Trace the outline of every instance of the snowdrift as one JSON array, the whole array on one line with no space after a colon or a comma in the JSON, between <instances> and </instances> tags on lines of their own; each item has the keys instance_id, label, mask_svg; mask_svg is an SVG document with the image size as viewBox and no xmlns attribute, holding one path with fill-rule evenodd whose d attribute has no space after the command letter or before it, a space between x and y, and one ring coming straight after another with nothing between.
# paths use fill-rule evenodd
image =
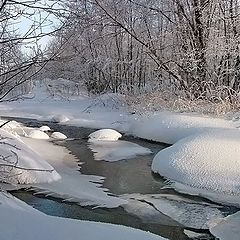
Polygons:
<instances>
[{"instance_id":1,"label":"snowdrift","mask_svg":"<svg viewBox=\"0 0 240 240\"><path fill-rule=\"evenodd\" d=\"M228 198L227 202L240 204L240 134L239 130L221 129L223 130L213 130L190 136L179 141L172 146L159 152L154 158L152 164L152 168L153 172L158 173L168 179L186 187L186 192L191 191L190 188L197 189L199 189L194 191L202 194L201 195L213 198L214 194L221 194L223 199L218 199L218 201L224 201L223 195L230 196L236 200ZM210 196L206 191L204 195L204 190L210 191Z\"/></svg>"},{"instance_id":2,"label":"snowdrift","mask_svg":"<svg viewBox=\"0 0 240 240\"><path fill-rule=\"evenodd\" d=\"M100 129L102 130L98 130L94 132L89 135L89 140L88 140L89 142L98 141L116 141L123 136L118 132L116 130L110 129Z\"/></svg>"},{"instance_id":3,"label":"snowdrift","mask_svg":"<svg viewBox=\"0 0 240 240\"><path fill-rule=\"evenodd\" d=\"M192 115L167 112L158 112L149 116L138 117L131 120L131 124L129 130L130 134L134 135L141 138L169 144L173 144L180 140L184 138L198 133L199 134L206 131L214 129L230 129L234 128L233 122L222 119Z\"/></svg>"},{"instance_id":4,"label":"snowdrift","mask_svg":"<svg viewBox=\"0 0 240 240\"><path fill-rule=\"evenodd\" d=\"M24 142L17 138L13 135L1 129L0 130L0 177L2 181L10 183L30 184L35 183L50 182L59 180L61 178L60 176L49 163L42 159L37 153L27 146Z\"/></svg>"},{"instance_id":5,"label":"snowdrift","mask_svg":"<svg viewBox=\"0 0 240 240\"><path fill-rule=\"evenodd\" d=\"M151 233L123 226L103 223L92 222L76 220L50 216L44 214L29 206L23 202L15 198L9 194L0 193L0 205L1 219L3 219L0 224L1 240L17 239L20 240L33 240L31 239L40 240L44 239L73 240L79 239L84 240L91 240L95 239L102 240L110 239L121 240L129 239L146 240L164 240L165 238L155 235Z\"/></svg>"}]
</instances>

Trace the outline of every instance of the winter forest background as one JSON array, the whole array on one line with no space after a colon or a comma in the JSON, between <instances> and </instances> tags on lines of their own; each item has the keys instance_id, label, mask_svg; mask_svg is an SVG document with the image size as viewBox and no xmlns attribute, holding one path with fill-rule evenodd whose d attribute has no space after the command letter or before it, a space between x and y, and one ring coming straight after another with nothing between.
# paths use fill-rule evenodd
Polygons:
<instances>
[{"instance_id":1,"label":"winter forest background","mask_svg":"<svg viewBox=\"0 0 240 240\"><path fill-rule=\"evenodd\" d=\"M150 109L169 108L175 110L193 110L220 114L225 112L239 109L240 57L239 45L240 41L240 2L236 0L129 0L72 0L68 1L18 0L2 0L0 4L0 101L12 101L23 97L30 91L36 80L48 79L47 83L50 89L63 89L70 94L79 95L84 91L90 94L117 93L125 95L125 102L135 109ZM51 37L46 47L41 47L39 41L47 36ZM20 29L19 24L23 20L29 24L23 33ZM61 79L66 79L72 82L66 86Z\"/></svg>"}]
</instances>

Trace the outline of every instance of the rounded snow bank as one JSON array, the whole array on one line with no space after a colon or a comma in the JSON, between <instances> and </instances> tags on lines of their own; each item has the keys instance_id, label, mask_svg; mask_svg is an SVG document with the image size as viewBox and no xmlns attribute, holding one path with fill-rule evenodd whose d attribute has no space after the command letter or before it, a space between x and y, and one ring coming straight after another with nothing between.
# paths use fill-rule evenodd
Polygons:
<instances>
[{"instance_id":1,"label":"rounded snow bank","mask_svg":"<svg viewBox=\"0 0 240 240\"><path fill-rule=\"evenodd\" d=\"M110 129L102 129L97 131L96 131L92 133L88 136L89 138L88 142L99 141L116 141L123 136L118 132L116 130Z\"/></svg>"},{"instance_id":2,"label":"rounded snow bank","mask_svg":"<svg viewBox=\"0 0 240 240\"><path fill-rule=\"evenodd\" d=\"M0 154L2 157L0 160L0 179L3 181L16 184L16 183L25 184L39 183L56 181L61 178L59 174L55 171L53 167L44 160L35 152L30 148L23 142L19 140L11 134L10 134L5 131L0 129Z\"/></svg>"},{"instance_id":3,"label":"rounded snow bank","mask_svg":"<svg viewBox=\"0 0 240 240\"><path fill-rule=\"evenodd\" d=\"M47 134L40 130L35 129L31 131L28 136L29 138L38 139L45 139L45 140L49 139L49 136Z\"/></svg>"},{"instance_id":4,"label":"rounded snow bank","mask_svg":"<svg viewBox=\"0 0 240 240\"><path fill-rule=\"evenodd\" d=\"M41 131L45 132L46 131L50 131L51 130L49 126L44 126L46 125L42 126L38 129Z\"/></svg>"},{"instance_id":5,"label":"rounded snow bank","mask_svg":"<svg viewBox=\"0 0 240 240\"><path fill-rule=\"evenodd\" d=\"M52 138L62 140L67 139L67 136L62 133L58 132L53 132L51 135Z\"/></svg>"},{"instance_id":6,"label":"rounded snow bank","mask_svg":"<svg viewBox=\"0 0 240 240\"><path fill-rule=\"evenodd\" d=\"M59 114L60 115L56 115L52 117L52 121L58 123L62 123L66 122L70 120L67 116Z\"/></svg>"},{"instance_id":7,"label":"rounded snow bank","mask_svg":"<svg viewBox=\"0 0 240 240\"><path fill-rule=\"evenodd\" d=\"M195 192L206 190L216 193L229 196L230 195L238 195L238 203L240 203L240 134L239 130L222 129L220 130L213 130L194 135L181 140L172 146L159 152L153 159L152 167L152 171L161 175L173 181L189 187L200 189Z\"/></svg>"},{"instance_id":8,"label":"rounded snow bank","mask_svg":"<svg viewBox=\"0 0 240 240\"><path fill-rule=\"evenodd\" d=\"M151 116L146 116L137 118L132 120L130 129L130 133L138 137L155 141L162 142L170 144L174 144L181 139L197 133L201 133L204 131L212 129L228 129L235 128L233 122L227 120L215 118L176 113L166 112L158 112Z\"/></svg>"},{"instance_id":9,"label":"rounded snow bank","mask_svg":"<svg viewBox=\"0 0 240 240\"><path fill-rule=\"evenodd\" d=\"M77 220L73 219L50 216L38 211L25 203L15 198L8 194L0 194L0 206L1 218L2 220L0 226L1 240L17 239L20 240L41 240L45 239L70 240L74 240L78 239L85 240L109 240L113 239L118 240L167 240L167 239L149 232L124 226L98 222Z\"/></svg>"}]
</instances>

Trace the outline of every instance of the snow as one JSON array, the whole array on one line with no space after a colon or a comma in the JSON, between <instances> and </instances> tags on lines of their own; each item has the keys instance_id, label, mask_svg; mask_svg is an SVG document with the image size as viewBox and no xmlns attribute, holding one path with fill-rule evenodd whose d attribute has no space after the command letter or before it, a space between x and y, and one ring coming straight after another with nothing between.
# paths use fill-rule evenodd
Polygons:
<instances>
[{"instance_id":1,"label":"snow","mask_svg":"<svg viewBox=\"0 0 240 240\"><path fill-rule=\"evenodd\" d=\"M213 204L209 204L204 202L192 200L184 197L168 194L126 194L122 197L128 201L128 204L123 205L124 209L131 214L137 215L139 217L144 221L165 225L182 226L190 228L199 229L208 229L208 222L217 218L221 218L223 216L220 210L221 206ZM167 215L170 219L166 219Z\"/></svg>"},{"instance_id":2,"label":"snow","mask_svg":"<svg viewBox=\"0 0 240 240\"><path fill-rule=\"evenodd\" d=\"M194 239L209 239L207 235L207 234L202 233L198 233L188 230L184 229L184 232L189 238Z\"/></svg>"},{"instance_id":3,"label":"snow","mask_svg":"<svg viewBox=\"0 0 240 240\"><path fill-rule=\"evenodd\" d=\"M98 130L92 133L88 136L89 138L88 142L101 141L116 141L123 136L118 132L116 130L110 129L100 129L102 130Z\"/></svg>"},{"instance_id":4,"label":"snow","mask_svg":"<svg viewBox=\"0 0 240 240\"><path fill-rule=\"evenodd\" d=\"M102 188L102 184L105 178L99 176L83 175L79 172L80 168L76 159L64 148L45 140L31 138L27 137L31 132L44 133L38 129L28 128L14 122L6 124L4 127L15 134L16 136L11 135L3 130L0 131L1 134L4 138L9 137L7 143L10 143L9 148L6 152L5 144L0 144L0 151L3 156L8 156L12 155L12 160L18 161L17 167L35 169L35 171L28 171L20 169L11 169L11 174L12 178L10 178L8 173L8 180L15 184L20 183L20 185L16 185L13 189L17 189L25 187L32 187L38 194L40 192L60 198L64 199L66 201L76 202L82 205L100 206L112 208L117 207L127 202L117 197L108 195L108 189ZM12 189L12 186L6 185L4 189ZM18 160L16 156L10 151L14 151L18 156ZM56 133L56 137L63 136L59 133Z\"/></svg>"},{"instance_id":5,"label":"snow","mask_svg":"<svg viewBox=\"0 0 240 240\"><path fill-rule=\"evenodd\" d=\"M240 207L240 163L239 159L240 153L240 134L239 130L223 129L221 131L213 130L190 136L179 141L174 145L159 152L154 158L152 164L152 170L157 173L171 180L190 187L202 190L207 190L214 193L220 193L223 195L233 195L237 197L239 205ZM210 197L203 193L200 195Z\"/></svg>"},{"instance_id":6,"label":"snow","mask_svg":"<svg viewBox=\"0 0 240 240\"><path fill-rule=\"evenodd\" d=\"M45 139L45 140L49 139L49 136L44 132L41 130L35 129L31 131L28 136L29 138L38 139Z\"/></svg>"},{"instance_id":7,"label":"snow","mask_svg":"<svg viewBox=\"0 0 240 240\"><path fill-rule=\"evenodd\" d=\"M66 99L52 98L39 88L33 98L25 101L0 104L0 116L14 116L52 121L62 124L95 128L104 128L115 131L112 129L142 138L174 145L158 153L154 159L152 166L153 171L158 173L166 178L172 187L183 193L203 196L218 202L240 206L239 165L240 148L239 119L229 120L183 113L160 112L144 114L129 114L120 102L113 100L114 95L106 95L95 98L83 96ZM43 140L23 138L24 142L42 155L60 174L63 179L50 183L40 183L32 185L36 191L59 197L65 200L75 201L83 205L89 205L113 207L125 204L125 208L143 218L149 213L149 218L158 219L160 212L172 219L172 224L182 224L189 227L200 228L207 228L208 219L222 217L218 206L209 205L205 206L198 203L187 203L186 199L171 199L157 195L134 195L121 199L107 194L107 189L101 188L104 178L100 176L84 176L79 171L80 167L74 159L70 159L58 149L51 149L51 153L44 150L51 145ZM106 133L106 135L99 134L94 140L90 137L89 147L93 150L96 160L116 161L117 160L131 158L138 154L147 154L151 151L134 144L118 140L119 135ZM38 129L20 128L9 123L4 127L16 135L25 136ZM217 225L211 228L212 232L221 227ZM231 231L226 230L229 235ZM59 159L55 154L59 154ZM225 218L223 222L228 222Z\"/></svg>"},{"instance_id":8,"label":"snow","mask_svg":"<svg viewBox=\"0 0 240 240\"><path fill-rule=\"evenodd\" d=\"M67 136L62 133L58 132L54 132L51 134L51 138L62 140L67 139Z\"/></svg>"},{"instance_id":9,"label":"snow","mask_svg":"<svg viewBox=\"0 0 240 240\"><path fill-rule=\"evenodd\" d=\"M67 151L64 147L58 146L47 141L27 138L23 138L24 142L37 152L52 165L57 172L61 175L61 180L50 183L52 184L44 183L36 183L31 185L36 193L43 194L63 199L65 201L75 202L83 206L94 206L103 207L114 208L126 203L126 200L110 195L108 195L108 189L102 187L102 185L104 178L100 176L90 175L84 175L80 173L80 169L78 161Z\"/></svg>"},{"instance_id":10,"label":"snow","mask_svg":"<svg viewBox=\"0 0 240 240\"><path fill-rule=\"evenodd\" d=\"M29 184L43 182L48 182L48 183L59 180L61 177L54 169L50 164L41 157L27 145L22 141L4 130L0 129L0 148L1 158L0 162L2 170L1 173L1 178L8 182L16 184L16 183L25 184ZM15 166L14 168L11 166Z\"/></svg>"},{"instance_id":11,"label":"snow","mask_svg":"<svg viewBox=\"0 0 240 240\"><path fill-rule=\"evenodd\" d=\"M49 126L43 125L45 126L42 126L38 129L41 131L45 132L46 131L50 131L51 130Z\"/></svg>"},{"instance_id":12,"label":"snow","mask_svg":"<svg viewBox=\"0 0 240 240\"><path fill-rule=\"evenodd\" d=\"M240 227L240 212L238 212L225 218L220 218L210 222L209 226L210 226L209 230L214 236L221 240L239 240L240 232L239 225Z\"/></svg>"},{"instance_id":13,"label":"snow","mask_svg":"<svg viewBox=\"0 0 240 240\"><path fill-rule=\"evenodd\" d=\"M0 205L1 219L5 219L0 223L1 240L7 240L11 239L20 240L44 240L42 239L75 240L81 238L81 240L97 239L100 240L112 239L119 240L131 239L146 240L164 240L165 238L155 235L151 233L127 227L110 224L76 220L50 216L44 214L36 210L19 200L8 194L0 193Z\"/></svg>"},{"instance_id":14,"label":"snow","mask_svg":"<svg viewBox=\"0 0 240 240\"><path fill-rule=\"evenodd\" d=\"M239 152L230 152L230 142L236 144L234 148L236 150L239 143L231 138L231 132L239 132L236 128L239 124L239 121L232 121L216 118L183 113L159 112L140 115L136 114L130 114L117 101L113 101L113 96L104 95L102 99L98 98L93 99L85 96L76 97L67 101L62 99L53 99L48 96L41 95L45 91L41 90L37 91L41 94L32 99L15 103L0 104L0 111L1 115L30 117L42 120L50 120L54 119L62 124L86 127L114 129L126 133L142 138L171 144L175 144L169 150L165 150L159 155L164 154L166 165L161 169L156 169L159 164L163 164L163 160L159 159L158 165L154 159L153 170L161 174L170 180L174 181L174 187L179 190L192 194L200 194L211 199L223 199L230 204L239 202L238 189L232 189L238 185L236 181L233 176L237 176L237 168L234 173L233 165ZM105 146L101 149L101 145L89 145L95 153L95 159L113 160L130 157L133 148L129 149L125 154L118 149L111 151L104 142ZM166 159L171 159L172 149L176 157L181 156L184 161L177 159L178 164L173 169ZM217 136L207 137L208 134L223 133L219 135L221 137L229 131L228 136L219 141ZM201 137L202 142L197 142L198 136L203 134L206 138ZM187 144L188 148L185 148L185 140L195 144ZM230 169L223 167L230 161ZM211 151L210 147L205 151L207 144L215 151ZM221 152L220 163L216 162ZM199 153L197 150L197 144L200 144ZM185 177L183 169L188 171ZM196 157L198 165L193 162ZM170 168L168 173L162 172ZM200 179L203 172L204 180ZM228 195L232 190L234 195ZM182 166L178 173L178 166ZM213 172L214 168L218 173ZM196 176L192 177L193 172ZM220 177L221 173L224 177Z\"/></svg>"},{"instance_id":15,"label":"snow","mask_svg":"<svg viewBox=\"0 0 240 240\"><path fill-rule=\"evenodd\" d=\"M93 151L95 160L103 160L111 162L118 161L124 159L129 159L133 158L138 155L145 155L150 154L153 152L149 149L141 146L137 144L125 141L119 141L91 141L89 148Z\"/></svg>"},{"instance_id":16,"label":"snow","mask_svg":"<svg viewBox=\"0 0 240 240\"><path fill-rule=\"evenodd\" d=\"M165 112L157 112L153 114L140 117L135 117L135 119L131 120L131 125L129 129L129 133L138 137L145 139L171 144L173 144L182 139L186 137L190 136L194 134L200 134L203 132L214 129L218 129L220 131L223 129L233 129L234 127L233 122L222 119L214 118L210 117L193 115L180 113L172 113L167 111Z\"/></svg>"},{"instance_id":17,"label":"snow","mask_svg":"<svg viewBox=\"0 0 240 240\"><path fill-rule=\"evenodd\" d=\"M59 115L55 115L52 117L52 121L58 123L64 123L70 120L69 119L67 116L60 114Z\"/></svg>"}]
</instances>

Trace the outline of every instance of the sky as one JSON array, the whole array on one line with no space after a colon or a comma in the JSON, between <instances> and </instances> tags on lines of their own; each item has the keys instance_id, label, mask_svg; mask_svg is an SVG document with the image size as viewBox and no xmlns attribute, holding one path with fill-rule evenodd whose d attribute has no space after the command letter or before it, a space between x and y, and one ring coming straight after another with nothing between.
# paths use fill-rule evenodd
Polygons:
<instances>
[{"instance_id":1,"label":"sky","mask_svg":"<svg viewBox=\"0 0 240 240\"><path fill-rule=\"evenodd\" d=\"M32 0L20 0L18 6L20 10L23 14L19 17L14 20L14 24L12 26L15 31L21 36L30 36L42 34L49 33L54 30L54 27L60 22L55 15L39 8L40 7L54 6L54 8L59 8L58 1L44 0L39 0L35 3L31 5ZM43 50L48 44L51 39L51 36L45 36L37 40L33 39L24 41L26 43L22 49L25 53L30 51L30 48L39 47ZM27 3L30 7L25 6Z\"/></svg>"}]
</instances>

